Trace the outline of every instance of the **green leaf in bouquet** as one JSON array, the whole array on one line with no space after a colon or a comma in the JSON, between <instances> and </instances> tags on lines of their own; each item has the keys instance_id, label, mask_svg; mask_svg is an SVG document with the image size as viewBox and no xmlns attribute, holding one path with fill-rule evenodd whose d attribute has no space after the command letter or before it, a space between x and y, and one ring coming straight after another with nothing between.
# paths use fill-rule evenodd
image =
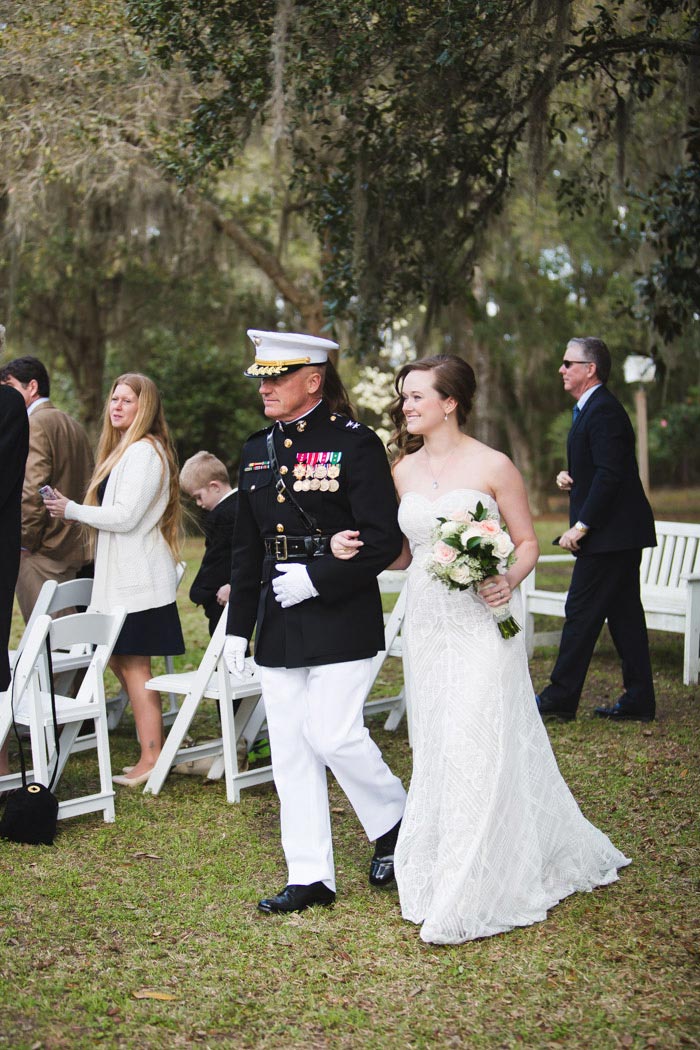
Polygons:
<instances>
[{"instance_id":1,"label":"green leaf in bouquet","mask_svg":"<svg viewBox=\"0 0 700 1050\"><path fill-rule=\"evenodd\" d=\"M461 552L463 550L460 539L458 535L442 537L442 542L446 545Z\"/></svg>"}]
</instances>

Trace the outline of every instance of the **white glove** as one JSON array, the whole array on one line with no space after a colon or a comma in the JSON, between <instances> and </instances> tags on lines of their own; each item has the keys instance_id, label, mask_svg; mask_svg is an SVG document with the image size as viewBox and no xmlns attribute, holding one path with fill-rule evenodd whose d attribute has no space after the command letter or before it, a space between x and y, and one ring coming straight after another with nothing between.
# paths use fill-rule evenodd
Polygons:
<instances>
[{"instance_id":1,"label":"white glove","mask_svg":"<svg viewBox=\"0 0 700 1050\"><path fill-rule=\"evenodd\" d=\"M299 563L282 564L275 565L276 570L283 574L273 579L272 584L275 595L275 600L281 604L282 608L288 608L306 600L318 596L318 592L311 581L306 567Z\"/></svg>"},{"instance_id":2,"label":"white glove","mask_svg":"<svg viewBox=\"0 0 700 1050\"><path fill-rule=\"evenodd\" d=\"M236 677L243 677L245 670L245 659L248 647L248 642L246 638L239 636L226 636L223 653L225 662L230 673Z\"/></svg>"}]
</instances>

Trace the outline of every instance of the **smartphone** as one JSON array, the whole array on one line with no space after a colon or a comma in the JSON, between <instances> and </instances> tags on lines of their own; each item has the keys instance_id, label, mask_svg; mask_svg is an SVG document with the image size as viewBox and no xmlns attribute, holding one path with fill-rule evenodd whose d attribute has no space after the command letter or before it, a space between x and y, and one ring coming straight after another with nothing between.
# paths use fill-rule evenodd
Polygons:
<instances>
[{"instance_id":1,"label":"smartphone","mask_svg":"<svg viewBox=\"0 0 700 1050\"><path fill-rule=\"evenodd\" d=\"M39 492L43 500L44 499L56 499L55 493L51 486L46 485L39 488Z\"/></svg>"},{"instance_id":2,"label":"smartphone","mask_svg":"<svg viewBox=\"0 0 700 1050\"><path fill-rule=\"evenodd\" d=\"M552 545L554 545L559 546L560 536L558 536L552 541Z\"/></svg>"}]
</instances>

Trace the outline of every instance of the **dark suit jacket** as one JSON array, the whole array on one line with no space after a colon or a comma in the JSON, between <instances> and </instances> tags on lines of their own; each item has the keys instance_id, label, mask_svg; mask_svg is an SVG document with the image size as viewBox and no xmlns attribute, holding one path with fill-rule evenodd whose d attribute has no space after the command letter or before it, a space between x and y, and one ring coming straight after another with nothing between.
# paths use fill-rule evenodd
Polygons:
<instances>
[{"instance_id":1,"label":"dark suit jacket","mask_svg":"<svg viewBox=\"0 0 700 1050\"><path fill-rule=\"evenodd\" d=\"M237 511L238 495L234 491L209 512L205 512L203 525L205 536L205 552L199 570L192 583L189 595L192 602L203 607L211 626L212 620L217 623L222 610L215 597L220 587L230 582L233 535Z\"/></svg>"},{"instance_id":2,"label":"dark suit jacket","mask_svg":"<svg viewBox=\"0 0 700 1050\"><path fill-rule=\"evenodd\" d=\"M249 638L257 621L255 657L261 666L294 668L368 658L384 647L383 617L377 575L399 555L402 545L395 492L385 449L372 429L330 411L323 401L299 423L274 424L273 431L278 460L290 488L310 464L328 464L334 474L293 493L304 510L315 518L322 534L329 536L342 529L359 529L364 545L353 561L341 561L329 553L304 562L319 596L285 610L275 601L271 583L277 557L265 557L264 537L292 537L310 534L289 498L278 499L266 445L266 429L252 436L244 446L239 481L239 505L235 533L227 633Z\"/></svg>"},{"instance_id":3,"label":"dark suit jacket","mask_svg":"<svg viewBox=\"0 0 700 1050\"><path fill-rule=\"evenodd\" d=\"M9 660L7 654L15 586L19 568L21 524L21 505L22 489L29 442L29 425L25 403L20 394L10 386L0 385L0 691L5 690L10 682Z\"/></svg>"},{"instance_id":4,"label":"dark suit jacket","mask_svg":"<svg viewBox=\"0 0 700 1050\"><path fill-rule=\"evenodd\" d=\"M605 386L600 386L590 397L570 431L567 444L568 470L573 479L573 486L570 492L570 524L580 520L592 529L582 540L579 553L583 555L656 546L653 513L642 488L635 452L635 436L631 422L623 406Z\"/></svg>"}]
</instances>

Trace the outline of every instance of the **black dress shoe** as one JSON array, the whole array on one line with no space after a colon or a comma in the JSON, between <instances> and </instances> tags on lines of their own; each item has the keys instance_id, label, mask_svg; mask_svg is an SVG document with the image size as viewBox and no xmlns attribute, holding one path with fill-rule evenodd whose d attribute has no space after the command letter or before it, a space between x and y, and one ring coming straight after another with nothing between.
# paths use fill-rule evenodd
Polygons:
<instances>
[{"instance_id":1,"label":"black dress shoe","mask_svg":"<svg viewBox=\"0 0 700 1050\"><path fill-rule=\"evenodd\" d=\"M554 718L563 721L571 721L576 719L576 710L559 707L556 703L540 696L536 694L535 697L539 712L542 718Z\"/></svg>"},{"instance_id":2,"label":"black dress shoe","mask_svg":"<svg viewBox=\"0 0 700 1050\"><path fill-rule=\"evenodd\" d=\"M596 716L617 722L630 721L650 722L654 720L655 716L655 709L651 708L643 710L633 707L619 699L615 704L609 707L597 707L593 710Z\"/></svg>"},{"instance_id":3,"label":"black dress shoe","mask_svg":"<svg viewBox=\"0 0 700 1050\"><path fill-rule=\"evenodd\" d=\"M327 906L335 902L336 894L322 882L315 882L308 885L290 884L274 897L261 899L258 903L258 909L267 914L301 912L316 904Z\"/></svg>"},{"instance_id":4,"label":"black dress shoe","mask_svg":"<svg viewBox=\"0 0 700 1050\"><path fill-rule=\"evenodd\" d=\"M394 866L394 852L401 824L401 819L397 824L387 832L376 840L374 853L370 864L369 877L369 884L378 887L384 887L393 882L395 877Z\"/></svg>"}]
</instances>

